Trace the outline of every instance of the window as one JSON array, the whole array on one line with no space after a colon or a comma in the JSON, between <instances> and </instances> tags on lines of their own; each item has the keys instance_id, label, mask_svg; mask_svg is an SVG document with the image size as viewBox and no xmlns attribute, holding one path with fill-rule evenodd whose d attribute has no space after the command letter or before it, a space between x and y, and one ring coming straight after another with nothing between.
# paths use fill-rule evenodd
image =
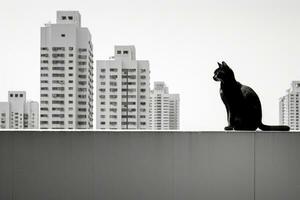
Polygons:
<instances>
[{"instance_id":1,"label":"window","mask_svg":"<svg viewBox=\"0 0 300 200\"><path fill-rule=\"evenodd\" d=\"M65 75L63 74L59 74L55 73L51 75L53 76L51 77L65 77Z\"/></svg>"},{"instance_id":2,"label":"window","mask_svg":"<svg viewBox=\"0 0 300 200\"><path fill-rule=\"evenodd\" d=\"M74 48L73 47L69 47L69 49L71 52Z\"/></svg>"},{"instance_id":3,"label":"window","mask_svg":"<svg viewBox=\"0 0 300 200\"><path fill-rule=\"evenodd\" d=\"M119 70L116 68L112 68L111 67L110 72L117 72Z\"/></svg>"},{"instance_id":4,"label":"window","mask_svg":"<svg viewBox=\"0 0 300 200\"><path fill-rule=\"evenodd\" d=\"M65 37L65 34L61 34L61 37Z\"/></svg>"},{"instance_id":5,"label":"window","mask_svg":"<svg viewBox=\"0 0 300 200\"><path fill-rule=\"evenodd\" d=\"M64 71L64 67L54 67L51 69L55 70Z\"/></svg>"},{"instance_id":6,"label":"window","mask_svg":"<svg viewBox=\"0 0 300 200\"><path fill-rule=\"evenodd\" d=\"M79 98L86 98L86 95L78 95Z\"/></svg>"},{"instance_id":7,"label":"window","mask_svg":"<svg viewBox=\"0 0 300 200\"><path fill-rule=\"evenodd\" d=\"M54 51L58 51L59 50L64 51L66 49L63 47L52 47L53 52Z\"/></svg>"},{"instance_id":8,"label":"window","mask_svg":"<svg viewBox=\"0 0 300 200\"><path fill-rule=\"evenodd\" d=\"M78 88L78 92L86 92L87 90L87 88Z\"/></svg>"},{"instance_id":9,"label":"window","mask_svg":"<svg viewBox=\"0 0 300 200\"><path fill-rule=\"evenodd\" d=\"M52 94L52 97L55 98L64 98L64 94Z\"/></svg>"},{"instance_id":10,"label":"window","mask_svg":"<svg viewBox=\"0 0 300 200\"><path fill-rule=\"evenodd\" d=\"M122 54L128 54L128 51L126 50L122 52L124 53Z\"/></svg>"},{"instance_id":11,"label":"window","mask_svg":"<svg viewBox=\"0 0 300 200\"><path fill-rule=\"evenodd\" d=\"M53 59L52 64L64 64L66 62L63 60L54 60Z\"/></svg>"},{"instance_id":12,"label":"window","mask_svg":"<svg viewBox=\"0 0 300 200\"><path fill-rule=\"evenodd\" d=\"M81 61L77 63L80 65L86 65L88 63L84 62L81 62Z\"/></svg>"},{"instance_id":13,"label":"window","mask_svg":"<svg viewBox=\"0 0 300 200\"><path fill-rule=\"evenodd\" d=\"M54 107L53 106L52 111L64 111L64 108L58 108Z\"/></svg>"},{"instance_id":14,"label":"window","mask_svg":"<svg viewBox=\"0 0 300 200\"><path fill-rule=\"evenodd\" d=\"M79 55L78 58L81 59L87 59L87 56L85 55Z\"/></svg>"},{"instance_id":15,"label":"window","mask_svg":"<svg viewBox=\"0 0 300 200\"><path fill-rule=\"evenodd\" d=\"M86 122L79 121L78 124L79 125L86 125Z\"/></svg>"},{"instance_id":16,"label":"window","mask_svg":"<svg viewBox=\"0 0 300 200\"><path fill-rule=\"evenodd\" d=\"M52 124L57 125L64 125L64 121L52 121Z\"/></svg>"},{"instance_id":17,"label":"window","mask_svg":"<svg viewBox=\"0 0 300 200\"><path fill-rule=\"evenodd\" d=\"M78 75L78 78L87 78L87 75Z\"/></svg>"},{"instance_id":18,"label":"window","mask_svg":"<svg viewBox=\"0 0 300 200\"><path fill-rule=\"evenodd\" d=\"M55 90L64 91L64 87L52 87L52 90Z\"/></svg>"},{"instance_id":19,"label":"window","mask_svg":"<svg viewBox=\"0 0 300 200\"><path fill-rule=\"evenodd\" d=\"M117 95L110 95L109 97L112 99L116 99L117 97Z\"/></svg>"},{"instance_id":20,"label":"window","mask_svg":"<svg viewBox=\"0 0 300 200\"><path fill-rule=\"evenodd\" d=\"M68 16L69 21L70 20L73 20L73 16Z\"/></svg>"},{"instance_id":21,"label":"window","mask_svg":"<svg viewBox=\"0 0 300 200\"><path fill-rule=\"evenodd\" d=\"M117 79L118 76L116 75L110 75L110 79L115 79L113 80ZM104 77L105 77L105 76L104 75Z\"/></svg>"},{"instance_id":22,"label":"window","mask_svg":"<svg viewBox=\"0 0 300 200\"><path fill-rule=\"evenodd\" d=\"M10 94L10 97L13 97L13 94Z\"/></svg>"},{"instance_id":23,"label":"window","mask_svg":"<svg viewBox=\"0 0 300 200\"><path fill-rule=\"evenodd\" d=\"M88 50L84 48L80 48L77 50L81 53L82 52L86 52Z\"/></svg>"},{"instance_id":24,"label":"window","mask_svg":"<svg viewBox=\"0 0 300 200\"><path fill-rule=\"evenodd\" d=\"M79 68L79 72L86 72L88 70L85 68Z\"/></svg>"},{"instance_id":25,"label":"window","mask_svg":"<svg viewBox=\"0 0 300 200\"><path fill-rule=\"evenodd\" d=\"M64 114L52 114L52 117L64 118Z\"/></svg>"},{"instance_id":26,"label":"window","mask_svg":"<svg viewBox=\"0 0 300 200\"><path fill-rule=\"evenodd\" d=\"M117 82L110 82L110 86L117 86Z\"/></svg>"},{"instance_id":27,"label":"window","mask_svg":"<svg viewBox=\"0 0 300 200\"><path fill-rule=\"evenodd\" d=\"M55 104L64 105L64 101L55 100L51 102L53 103L51 104Z\"/></svg>"}]
</instances>

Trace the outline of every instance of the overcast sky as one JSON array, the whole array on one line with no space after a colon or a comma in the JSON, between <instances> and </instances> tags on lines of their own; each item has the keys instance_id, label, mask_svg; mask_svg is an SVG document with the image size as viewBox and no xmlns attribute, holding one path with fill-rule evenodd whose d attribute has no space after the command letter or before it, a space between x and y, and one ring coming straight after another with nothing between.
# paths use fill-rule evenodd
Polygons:
<instances>
[{"instance_id":1,"label":"overcast sky","mask_svg":"<svg viewBox=\"0 0 300 200\"><path fill-rule=\"evenodd\" d=\"M219 83L213 81L213 71L217 66L217 62L224 60L234 70L237 80L253 88L259 96L263 107L263 121L267 124L277 124L279 116L278 98L284 95L289 87L292 80L300 80L300 1L284 0L280 1L246 0L228 0L224 1L206 0L114 0L83 0L76 0L68 1L56 0L46 1L30 0L22 1L10 0L1 3L0 12L1 35L0 40L1 69L0 74L0 101L7 101L7 90L26 90L28 99L39 101L40 47L40 27L49 21L56 22L56 10L77 10L81 13L83 26L89 28L94 46L94 60L105 59L113 55L113 45L135 45L138 59L150 61L150 78L152 87L154 81L165 81L171 93L179 93L181 100L181 130L222 130L226 124L226 111L219 95Z\"/></svg>"}]
</instances>

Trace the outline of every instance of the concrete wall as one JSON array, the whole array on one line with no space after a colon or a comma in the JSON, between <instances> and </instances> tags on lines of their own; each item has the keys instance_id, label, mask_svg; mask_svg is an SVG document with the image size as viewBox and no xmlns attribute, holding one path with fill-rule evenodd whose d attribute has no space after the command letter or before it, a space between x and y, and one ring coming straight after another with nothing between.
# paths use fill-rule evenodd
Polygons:
<instances>
[{"instance_id":1,"label":"concrete wall","mask_svg":"<svg viewBox=\"0 0 300 200\"><path fill-rule=\"evenodd\" d=\"M9 132L1 131L0 136L0 200L38 200L42 199L51 200L65 200L88 199L115 200L121 199L136 200L219 200L280 200L284 199L293 200L300 200L300 133L233 132L229 133L221 132L95 132L91 131L75 132L53 132L45 131Z\"/></svg>"}]
</instances>

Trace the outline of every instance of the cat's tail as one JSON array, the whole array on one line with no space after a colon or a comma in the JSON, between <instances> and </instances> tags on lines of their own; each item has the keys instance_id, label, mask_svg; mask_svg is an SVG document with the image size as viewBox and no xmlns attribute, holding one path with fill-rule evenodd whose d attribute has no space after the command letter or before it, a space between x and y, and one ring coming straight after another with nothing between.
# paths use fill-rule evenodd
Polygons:
<instances>
[{"instance_id":1,"label":"cat's tail","mask_svg":"<svg viewBox=\"0 0 300 200\"><path fill-rule=\"evenodd\" d=\"M291 127L282 125L274 126L266 125L262 123L258 126L260 127L258 128L264 131L288 131L291 129L289 128Z\"/></svg>"}]
</instances>

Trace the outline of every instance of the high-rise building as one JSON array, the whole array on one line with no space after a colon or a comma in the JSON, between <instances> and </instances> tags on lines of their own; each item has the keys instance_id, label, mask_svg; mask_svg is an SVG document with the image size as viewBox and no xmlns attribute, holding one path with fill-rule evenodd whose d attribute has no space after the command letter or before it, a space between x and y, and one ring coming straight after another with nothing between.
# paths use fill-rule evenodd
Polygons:
<instances>
[{"instance_id":1,"label":"high-rise building","mask_svg":"<svg viewBox=\"0 0 300 200\"><path fill-rule=\"evenodd\" d=\"M39 107L38 102L32 101L26 101L26 92L24 91L9 91L8 94L8 102L0 102L0 129L38 129L39 127Z\"/></svg>"},{"instance_id":2,"label":"high-rise building","mask_svg":"<svg viewBox=\"0 0 300 200\"><path fill-rule=\"evenodd\" d=\"M149 111L149 95L150 91L149 76L149 62L145 60L136 60L135 47L133 46L115 46L115 53L111 60L101 60L97 61L97 89L96 96L97 94L96 110L97 120L96 124L97 129L149 129L149 123L148 119Z\"/></svg>"},{"instance_id":3,"label":"high-rise building","mask_svg":"<svg viewBox=\"0 0 300 200\"><path fill-rule=\"evenodd\" d=\"M40 107L40 115L41 119L40 124L41 129L89 129L93 127L93 46L91 40L91 35L88 28L81 27L81 14L77 11L57 11L57 17L56 24L46 24L45 27L41 27L41 59Z\"/></svg>"},{"instance_id":4,"label":"high-rise building","mask_svg":"<svg viewBox=\"0 0 300 200\"><path fill-rule=\"evenodd\" d=\"M151 90L150 97L150 115L149 119L150 125L150 129L157 130L179 130L180 126L179 121L179 94L169 94L169 92L168 88L164 82L155 82L154 84L154 88L155 89Z\"/></svg>"},{"instance_id":5,"label":"high-rise building","mask_svg":"<svg viewBox=\"0 0 300 200\"><path fill-rule=\"evenodd\" d=\"M299 112L300 86L300 81L293 81L291 85L291 88L287 90L287 94L279 99L279 113L280 111L279 119L279 123L282 125L287 125L289 126L291 130L299 130L300 126L299 116Z\"/></svg>"}]
</instances>

